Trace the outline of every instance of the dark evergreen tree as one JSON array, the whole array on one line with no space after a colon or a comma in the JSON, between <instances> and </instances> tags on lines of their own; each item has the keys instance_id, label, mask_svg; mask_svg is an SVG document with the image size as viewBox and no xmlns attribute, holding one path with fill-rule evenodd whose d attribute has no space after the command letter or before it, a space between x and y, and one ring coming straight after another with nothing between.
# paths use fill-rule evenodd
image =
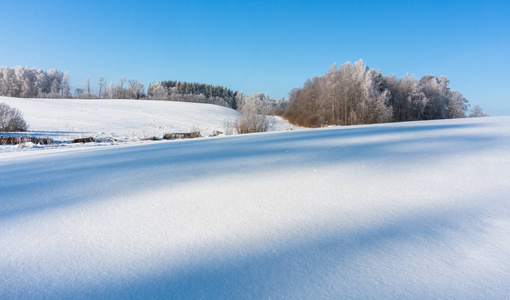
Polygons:
<instances>
[{"instance_id":1,"label":"dark evergreen tree","mask_svg":"<svg viewBox=\"0 0 510 300\"><path fill-rule=\"evenodd\" d=\"M193 102L209 103L229 107L234 109L238 109L237 96L240 93L237 91L233 91L223 86L192 82L192 83L169 80L151 84L148 89L148 96L152 99L167 100Z\"/></svg>"}]
</instances>

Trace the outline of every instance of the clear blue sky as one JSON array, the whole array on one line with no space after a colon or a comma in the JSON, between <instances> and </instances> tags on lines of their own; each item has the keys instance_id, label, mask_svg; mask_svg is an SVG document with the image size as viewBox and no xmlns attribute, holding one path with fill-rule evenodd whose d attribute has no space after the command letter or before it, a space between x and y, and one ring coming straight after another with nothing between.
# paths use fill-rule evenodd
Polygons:
<instances>
[{"instance_id":1,"label":"clear blue sky","mask_svg":"<svg viewBox=\"0 0 510 300\"><path fill-rule=\"evenodd\" d=\"M167 1L20 1L0 0L0 65L12 67L17 65L70 72L73 88L82 87L85 77L90 77L92 83L97 85L97 77L104 76L107 81L118 82L120 76L137 79L147 87L149 83L165 80L175 80L216 84L247 92L266 92L276 98L286 97L291 88L301 87L307 78L324 74L333 63L341 64L361 59L372 68L381 70L385 76L394 73L400 78L408 72L420 77L426 74L445 75L450 79L450 87L461 92L473 105L480 104L490 115L510 115L510 1L352 1Z\"/></svg>"}]
</instances>

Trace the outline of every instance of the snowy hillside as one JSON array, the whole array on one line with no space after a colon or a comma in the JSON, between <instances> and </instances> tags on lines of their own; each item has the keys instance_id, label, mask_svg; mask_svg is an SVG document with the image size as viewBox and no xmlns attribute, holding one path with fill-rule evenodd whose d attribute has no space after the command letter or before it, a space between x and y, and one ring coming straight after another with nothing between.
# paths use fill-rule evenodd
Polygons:
<instances>
[{"instance_id":1,"label":"snowy hillside","mask_svg":"<svg viewBox=\"0 0 510 300\"><path fill-rule=\"evenodd\" d=\"M49 150L23 155L0 154L0 299L79 298L100 299L125 298L292 299L396 298L425 299L449 298L470 299L502 299L510 294L510 117L387 124L272 133L113 147L85 148L81 151ZM93 124L85 125L82 130L93 131ZM93 115L95 105L92 100L88 109Z\"/></svg>"},{"instance_id":2,"label":"snowy hillside","mask_svg":"<svg viewBox=\"0 0 510 300\"><path fill-rule=\"evenodd\" d=\"M0 103L5 103L22 111L26 120L30 127L29 135L43 137L48 136L57 140L62 141L83 137L108 138L124 141L135 141L145 138L155 136L160 138L167 133L199 131L205 136L210 135L216 130L224 132L226 122L235 120L238 116L238 112L229 108L208 104L165 101L135 100L116 100L43 99L35 99L0 97ZM276 130L282 130L292 127L282 120L278 119Z\"/></svg>"}]
</instances>

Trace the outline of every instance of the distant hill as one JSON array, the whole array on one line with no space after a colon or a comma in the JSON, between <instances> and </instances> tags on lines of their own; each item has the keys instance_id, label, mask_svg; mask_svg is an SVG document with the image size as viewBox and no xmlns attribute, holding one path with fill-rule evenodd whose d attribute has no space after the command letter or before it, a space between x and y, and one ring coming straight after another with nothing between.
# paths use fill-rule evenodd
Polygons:
<instances>
[{"instance_id":1,"label":"distant hill","mask_svg":"<svg viewBox=\"0 0 510 300\"><path fill-rule=\"evenodd\" d=\"M214 131L225 132L227 123L232 122L241 114L237 111L226 107L208 104L167 101L145 100L79 99L45 99L0 97L0 103L5 103L22 111L29 126L29 135L44 137L49 137L59 140L68 140L82 137L107 138L111 137L123 141L135 141L154 136L161 138L165 133L200 131L203 136L211 135ZM278 117L276 121L276 130L282 130L293 127Z\"/></svg>"}]
</instances>

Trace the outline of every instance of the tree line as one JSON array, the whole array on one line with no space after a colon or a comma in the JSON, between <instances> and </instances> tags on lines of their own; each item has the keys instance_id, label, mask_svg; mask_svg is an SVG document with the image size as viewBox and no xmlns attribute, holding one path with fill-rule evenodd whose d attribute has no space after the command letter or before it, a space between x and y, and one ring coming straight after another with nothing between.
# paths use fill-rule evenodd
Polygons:
<instances>
[{"instance_id":1,"label":"tree line","mask_svg":"<svg viewBox=\"0 0 510 300\"><path fill-rule=\"evenodd\" d=\"M69 74L53 69L46 71L39 69L16 66L12 69L7 67L0 67L0 95L12 97L53 98L64 98L71 97L71 88L69 82Z\"/></svg>"},{"instance_id":2,"label":"tree line","mask_svg":"<svg viewBox=\"0 0 510 300\"><path fill-rule=\"evenodd\" d=\"M98 90L96 94L91 91L90 77L86 78L82 88L77 88L72 92L68 72L64 73L55 69L44 71L39 69L17 66L13 68L0 67L0 96L31 98L67 98L90 99L144 99L207 103L238 109L238 104L242 99L242 93L217 85L212 85L201 83L192 83L176 81L164 81L150 84L146 94L144 85L134 79L127 79L121 76L118 83L108 82L101 76L97 81Z\"/></svg>"},{"instance_id":3,"label":"tree line","mask_svg":"<svg viewBox=\"0 0 510 300\"><path fill-rule=\"evenodd\" d=\"M148 95L151 99L179 101L205 103L209 103L229 107L233 109L238 109L238 105L241 98L241 93L238 91L233 91L225 87L218 85L213 85L202 83L174 81L163 81L151 84L148 89Z\"/></svg>"},{"instance_id":4,"label":"tree line","mask_svg":"<svg viewBox=\"0 0 510 300\"><path fill-rule=\"evenodd\" d=\"M92 93L90 86L90 78L86 78L82 88L76 88L72 94L68 73L52 69L47 72L39 69L17 66L13 68L0 67L0 95L13 97L103 99L144 99L207 103L228 107L241 111L243 104L249 102L258 103L265 108L260 111L275 111L294 124L309 127L316 127L328 125L346 125L454 118L462 118L467 116L468 102L460 92L451 90L448 86L450 81L443 76L426 75L420 79L407 75L399 79L395 75L383 76L380 71L371 69L360 60L352 64L348 62L339 68L335 64L321 77L316 76L306 81L302 88L292 89L287 100L282 99L278 102L264 94L255 94L248 101L242 92L234 91L223 86L175 81L163 81L151 84L145 94L145 87L135 79L120 77L120 81L116 84L107 81L101 76L98 80L98 93ZM470 116L487 116L479 106L475 106Z\"/></svg>"},{"instance_id":5,"label":"tree line","mask_svg":"<svg viewBox=\"0 0 510 300\"><path fill-rule=\"evenodd\" d=\"M302 88L293 89L289 94L288 102L279 104L286 109L278 112L294 124L310 127L316 127L328 125L348 125L423 120L455 118L462 118L467 117L468 102L460 92L452 90L448 87L449 81L445 76L437 77L433 75L427 75L418 80L415 76L407 75L399 79L395 75L383 76L380 71L371 69L360 60L352 64L348 62L339 68L335 64L321 77L316 76L306 81Z\"/></svg>"}]
</instances>

